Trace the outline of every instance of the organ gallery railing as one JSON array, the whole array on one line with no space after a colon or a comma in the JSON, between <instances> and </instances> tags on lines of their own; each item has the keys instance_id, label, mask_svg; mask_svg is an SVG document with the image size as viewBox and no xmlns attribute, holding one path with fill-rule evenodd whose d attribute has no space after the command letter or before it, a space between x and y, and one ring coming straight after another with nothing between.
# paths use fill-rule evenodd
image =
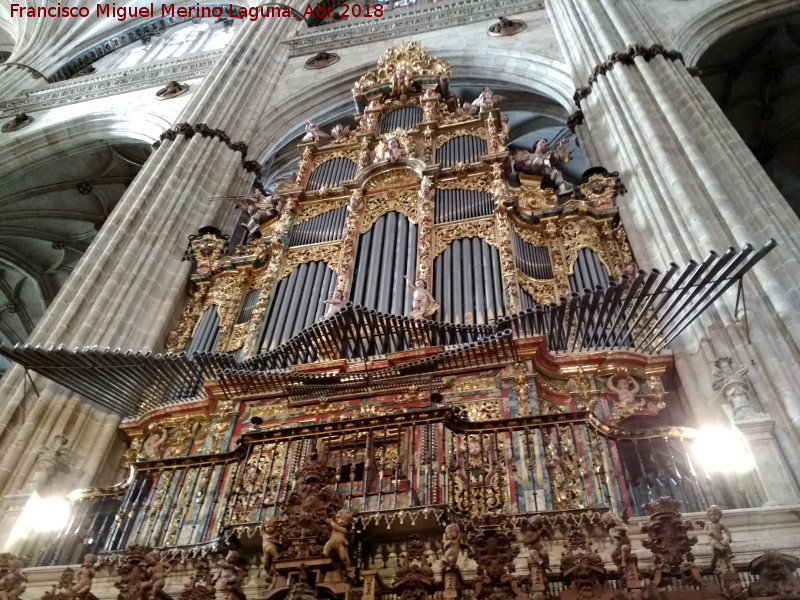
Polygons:
<instances>
[{"instance_id":1,"label":"organ gallery railing","mask_svg":"<svg viewBox=\"0 0 800 600\"><path fill-rule=\"evenodd\" d=\"M746 474L713 477L703 469L696 446L698 431L682 428L641 431L619 429L602 422L587 411L478 422L467 421L464 414L448 408L432 408L418 413L361 414L359 418L295 427L278 427L263 431L251 426L232 452L136 463L126 484L115 489L82 491L74 503L69 525L37 553L38 564L75 563L84 553L115 553L133 544L151 547L196 547L234 536L257 536L260 523L267 517L282 514L284 501L298 486L297 475L309 460L322 461L347 509L360 515L362 521L389 524L400 515L442 518L446 513L467 518L487 514L526 514L553 511L610 510L639 516L645 503L664 496L675 498L686 512L700 511L715 503L733 509L758 505L760 492L755 480Z\"/></svg>"}]
</instances>

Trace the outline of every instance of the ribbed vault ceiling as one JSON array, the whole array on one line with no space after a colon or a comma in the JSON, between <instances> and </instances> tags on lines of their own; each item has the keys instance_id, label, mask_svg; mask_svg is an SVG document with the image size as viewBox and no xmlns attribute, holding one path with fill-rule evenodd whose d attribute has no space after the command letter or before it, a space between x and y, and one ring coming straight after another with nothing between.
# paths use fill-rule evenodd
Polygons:
<instances>
[{"instance_id":1,"label":"ribbed vault ceiling","mask_svg":"<svg viewBox=\"0 0 800 600\"><path fill-rule=\"evenodd\" d=\"M42 161L0 177L0 340L6 344L24 342L73 269L149 154L150 148L144 144L120 144L114 145L101 144L77 146L54 154Z\"/></svg>"}]
</instances>

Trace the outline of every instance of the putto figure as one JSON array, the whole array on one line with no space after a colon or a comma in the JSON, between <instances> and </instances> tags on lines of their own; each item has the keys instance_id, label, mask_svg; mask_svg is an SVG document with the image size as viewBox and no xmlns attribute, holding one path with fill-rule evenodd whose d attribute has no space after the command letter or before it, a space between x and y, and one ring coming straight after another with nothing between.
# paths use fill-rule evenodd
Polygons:
<instances>
[{"instance_id":1,"label":"putto figure","mask_svg":"<svg viewBox=\"0 0 800 600\"><path fill-rule=\"evenodd\" d=\"M441 563L442 572L453 570L457 568L457 564L460 554L461 533L457 524L452 523L446 526L442 539L443 545L443 553Z\"/></svg>"},{"instance_id":2,"label":"putto figure","mask_svg":"<svg viewBox=\"0 0 800 600\"><path fill-rule=\"evenodd\" d=\"M9 566L9 572L0 579L0 600L18 600L24 592L26 588L25 584L28 579L22 571L24 565L22 561L15 559L10 561Z\"/></svg>"},{"instance_id":3,"label":"putto figure","mask_svg":"<svg viewBox=\"0 0 800 600\"><path fill-rule=\"evenodd\" d=\"M303 142L318 142L322 139L328 138L330 136L322 131L318 125L314 122L310 120L306 122L305 129L305 134L302 139Z\"/></svg>"},{"instance_id":4,"label":"putto figure","mask_svg":"<svg viewBox=\"0 0 800 600\"><path fill-rule=\"evenodd\" d=\"M273 570L274 563L279 557L279 542L277 536L278 520L274 517L268 517L261 523L262 543L262 549L264 564L264 569L269 579Z\"/></svg>"},{"instance_id":5,"label":"putto figure","mask_svg":"<svg viewBox=\"0 0 800 600\"><path fill-rule=\"evenodd\" d=\"M635 395L641 390L639 385L629 374L624 377L613 375L607 380L607 386L611 392L617 395L617 402L624 404L636 404ZM614 382L615 377L617 380L616 386Z\"/></svg>"},{"instance_id":6,"label":"putto figure","mask_svg":"<svg viewBox=\"0 0 800 600\"><path fill-rule=\"evenodd\" d=\"M391 163L395 163L405 154L405 150L401 147L399 140L393 136L388 138L384 146L382 146L377 154L377 159L380 161L385 161Z\"/></svg>"},{"instance_id":7,"label":"putto figure","mask_svg":"<svg viewBox=\"0 0 800 600\"><path fill-rule=\"evenodd\" d=\"M714 555L718 557L729 558L733 555L731 547L732 537L730 530L721 521L722 515L722 511L720 507L716 505L712 505L707 510L707 515L710 521L705 524L705 530L708 536L709 544L712 549Z\"/></svg>"},{"instance_id":8,"label":"putto figure","mask_svg":"<svg viewBox=\"0 0 800 600\"><path fill-rule=\"evenodd\" d=\"M328 305L322 318L327 318L333 314L337 311L346 303L344 299L344 295L342 291L337 290L331 295L330 299L321 301L321 303Z\"/></svg>"},{"instance_id":9,"label":"putto figure","mask_svg":"<svg viewBox=\"0 0 800 600\"><path fill-rule=\"evenodd\" d=\"M84 600L89 597L91 590L93 579L96 573L94 566L98 559L96 555L92 554L86 554L83 559L83 562L76 576L76 583L71 590L77 600Z\"/></svg>"},{"instance_id":10,"label":"putto figure","mask_svg":"<svg viewBox=\"0 0 800 600\"><path fill-rule=\"evenodd\" d=\"M523 543L528 549L531 559L536 563L544 570L549 570L549 554L543 544L543 538L550 537L551 531L547 528L542 515L536 515L531 517L527 520L523 538Z\"/></svg>"},{"instance_id":11,"label":"putto figure","mask_svg":"<svg viewBox=\"0 0 800 600\"><path fill-rule=\"evenodd\" d=\"M570 193L572 188L564 181L562 172L556 167L561 163L569 162L569 153L567 149L568 140L564 138L558 142L555 148L550 148L546 140L542 139L537 141L531 151L518 151L513 155L515 170L526 173L546 176L549 180L550 184L555 187L557 194L566 195Z\"/></svg>"},{"instance_id":12,"label":"putto figure","mask_svg":"<svg viewBox=\"0 0 800 600\"><path fill-rule=\"evenodd\" d=\"M419 279L413 285L405 276L407 288L412 292L412 312L410 316L418 318L424 317L426 318L431 316L439 309L439 304L433 297L428 290L426 281Z\"/></svg>"},{"instance_id":13,"label":"putto figure","mask_svg":"<svg viewBox=\"0 0 800 600\"><path fill-rule=\"evenodd\" d=\"M608 531L611 538L614 543L614 547L611 553L612 560L617 567L623 569L627 566L631 552L631 541L628 534L628 527L622 520L612 513L609 512L602 515L601 520L604 526Z\"/></svg>"},{"instance_id":14,"label":"putto figure","mask_svg":"<svg viewBox=\"0 0 800 600\"><path fill-rule=\"evenodd\" d=\"M281 213L283 206L282 197L271 194L267 197L261 189L256 188L254 192L254 197L250 198L234 198L233 200L236 206L249 217L248 222L241 225L248 231L248 237L252 236L258 231L261 224Z\"/></svg>"},{"instance_id":15,"label":"putto figure","mask_svg":"<svg viewBox=\"0 0 800 600\"><path fill-rule=\"evenodd\" d=\"M493 109L495 104L504 98L501 96L496 96L488 86L487 86L471 104L470 107L473 112L481 112Z\"/></svg>"},{"instance_id":16,"label":"putto figure","mask_svg":"<svg viewBox=\"0 0 800 600\"><path fill-rule=\"evenodd\" d=\"M338 559L344 571L350 570L350 562L348 548L349 543L347 537L353 518L352 512L342 508L336 515L335 519L330 519L328 522L331 528L330 538L326 543L323 550L323 555Z\"/></svg>"},{"instance_id":17,"label":"putto figure","mask_svg":"<svg viewBox=\"0 0 800 600\"><path fill-rule=\"evenodd\" d=\"M143 600L154 600L164 588L166 577L171 570L171 566L166 562L162 561L160 554L156 551L145 554L144 558L150 578L141 584L141 591Z\"/></svg>"},{"instance_id":18,"label":"putto figure","mask_svg":"<svg viewBox=\"0 0 800 600\"><path fill-rule=\"evenodd\" d=\"M235 590L239 590L241 585L242 579L244 574L242 570L239 566L240 557L238 552L232 550L227 553L226 557L217 563L218 571L215 580L215 586L217 590L227 594Z\"/></svg>"}]
</instances>

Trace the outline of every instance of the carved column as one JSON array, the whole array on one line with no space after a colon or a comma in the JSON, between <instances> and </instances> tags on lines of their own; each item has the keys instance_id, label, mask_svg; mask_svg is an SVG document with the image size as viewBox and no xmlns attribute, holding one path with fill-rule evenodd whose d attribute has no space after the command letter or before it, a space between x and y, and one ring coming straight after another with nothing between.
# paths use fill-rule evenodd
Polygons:
<instances>
[{"instance_id":1,"label":"carved column","mask_svg":"<svg viewBox=\"0 0 800 600\"><path fill-rule=\"evenodd\" d=\"M181 260L187 235L212 222L223 224L231 214L231 208L207 201L208 196L245 194L254 176L242 167L243 155L212 137L179 135L174 141L165 141L150 157L31 336L30 344L63 343L68 347L91 345L159 350L184 295L189 264ZM231 45L177 121L192 124L201 123L223 130L231 140L248 140L262 111L275 111L263 90L277 88L288 57L288 48L281 43L299 26L294 19L263 19L245 22ZM10 368L0 386L0 395L4 400L0 416L0 490L7 495L21 489L37 458L28 448L36 448L53 433L61 433L80 446L89 430L75 431L72 416L84 400L41 378L36 378L37 396L25 382L22 368ZM105 426L98 434L92 429L94 454L105 456L114 440L114 429ZM96 472L87 472L71 483L76 487L91 483Z\"/></svg>"},{"instance_id":2,"label":"carved column","mask_svg":"<svg viewBox=\"0 0 800 600\"><path fill-rule=\"evenodd\" d=\"M418 237L417 261L418 265L416 277L426 281L431 290L433 283L431 276L433 264L432 246L433 242L434 208L435 191L430 177L425 176L421 183L421 187L418 193L417 207Z\"/></svg>"},{"instance_id":3,"label":"carved column","mask_svg":"<svg viewBox=\"0 0 800 600\"><path fill-rule=\"evenodd\" d=\"M796 310L800 297L795 268L800 259L799 221L702 84L692 77L664 38L636 0L551 0L545 3L566 61L571 71L586 123L578 132L588 138L596 154L591 161L620 170L629 193L619 207L634 253L641 266L662 268L671 260L704 257L711 247L722 252L729 246L762 245L772 236L780 245L754 271L745 287L750 315L750 344L733 313L733 298L722 299L672 345L685 393L701 421L723 420L721 413L710 413L703 403L710 391L709 374L703 358L697 356L700 339L706 338L716 354L724 348L737 348L741 362L756 364L760 400L779 426L791 430L781 447L796 475L800 472L800 454L797 450L800 424L800 369L800 315Z\"/></svg>"},{"instance_id":4,"label":"carved column","mask_svg":"<svg viewBox=\"0 0 800 600\"><path fill-rule=\"evenodd\" d=\"M364 204L363 192L359 190L353 190L348 205L348 210L345 224L337 270L337 279L336 290L344 293L350 288L355 262L355 256L357 248L356 240L359 234L359 224Z\"/></svg>"}]
</instances>

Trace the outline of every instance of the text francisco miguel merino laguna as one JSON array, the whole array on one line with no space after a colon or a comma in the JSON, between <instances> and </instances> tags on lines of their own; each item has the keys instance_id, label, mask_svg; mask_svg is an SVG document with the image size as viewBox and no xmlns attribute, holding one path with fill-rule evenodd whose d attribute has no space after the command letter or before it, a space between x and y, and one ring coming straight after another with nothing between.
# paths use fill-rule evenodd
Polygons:
<instances>
[{"instance_id":1,"label":"text francisco miguel merino laguna","mask_svg":"<svg viewBox=\"0 0 800 600\"><path fill-rule=\"evenodd\" d=\"M74 6L58 3L47 6L28 6L24 4L10 4L12 17L41 17L64 18L109 17L124 21L129 18L143 17L147 18L164 17L194 18L213 17L218 18L228 14L232 17L245 18L253 21L262 18L298 16L298 12L284 6L273 4L271 6L245 7L230 5L228 11L219 6L181 5L173 3L156 4L152 2L148 5L136 6L118 6L112 2L98 2L94 11L85 6ZM326 17L334 9L317 4L313 5L309 3L305 10L304 17L314 16L319 17ZM371 7L382 11L383 7L380 3ZM373 16L382 16L380 13ZM367 9L369 14L369 4ZM156 7L160 7L160 12Z\"/></svg>"}]
</instances>

